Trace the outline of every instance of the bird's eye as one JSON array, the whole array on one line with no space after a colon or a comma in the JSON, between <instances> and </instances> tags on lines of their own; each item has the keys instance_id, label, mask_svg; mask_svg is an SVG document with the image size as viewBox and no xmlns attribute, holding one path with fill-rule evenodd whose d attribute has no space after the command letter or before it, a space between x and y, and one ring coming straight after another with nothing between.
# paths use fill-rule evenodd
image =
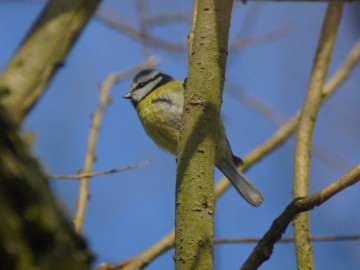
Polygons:
<instances>
[{"instance_id":1,"label":"bird's eye","mask_svg":"<svg viewBox=\"0 0 360 270\"><path fill-rule=\"evenodd\" d=\"M140 87L144 87L145 85L145 83L139 83L138 87L139 86Z\"/></svg>"}]
</instances>

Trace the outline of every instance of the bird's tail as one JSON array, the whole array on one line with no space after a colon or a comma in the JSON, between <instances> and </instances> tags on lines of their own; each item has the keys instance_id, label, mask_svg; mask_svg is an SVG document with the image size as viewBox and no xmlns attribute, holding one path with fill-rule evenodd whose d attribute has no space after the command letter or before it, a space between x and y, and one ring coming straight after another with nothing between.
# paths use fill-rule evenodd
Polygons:
<instances>
[{"instance_id":1,"label":"bird's tail","mask_svg":"<svg viewBox=\"0 0 360 270\"><path fill-rule=\"evenodd\" d=\"M260 206L264 199L260 191L252 184L250 182L241 172L237 170L236 166L233 163L226 160L222 160L224 161L218 162L217 166L222 173L227 177L238 192L247 202L256 207Z\"/></svg>"}]
</instances>

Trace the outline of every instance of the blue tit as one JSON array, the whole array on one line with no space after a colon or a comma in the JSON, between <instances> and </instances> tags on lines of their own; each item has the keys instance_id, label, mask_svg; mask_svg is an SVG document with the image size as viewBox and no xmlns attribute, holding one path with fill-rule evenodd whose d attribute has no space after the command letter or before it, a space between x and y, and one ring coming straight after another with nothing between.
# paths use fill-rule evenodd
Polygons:
<instances>
[{"instance_id":1,"label":"blue tit","mask_svg":"<svg viewBox=\"0 0 360 270\"><path fill-rule=\"evenodd\" d=\"M170 76L153 69L146 69L138 73L134 78L131 85L131 90L123 98L130 99L147 134L159 147L175 155L176 155L184 100L184 86L182 81L178 81ZM242 164L242 160L233 154L226 136L222 119L219 116L219 125L221 129L218 140L215 162L216 166L230 181L242 197L249 203L254 206L258 207L264 200L262 195L237 168Z\"/></svg>"}]
</instances>

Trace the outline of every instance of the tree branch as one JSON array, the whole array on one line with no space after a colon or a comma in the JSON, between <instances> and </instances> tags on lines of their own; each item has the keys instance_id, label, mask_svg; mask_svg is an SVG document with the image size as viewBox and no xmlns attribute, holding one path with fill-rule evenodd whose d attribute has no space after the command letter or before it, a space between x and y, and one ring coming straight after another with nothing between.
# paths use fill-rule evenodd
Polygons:
<instances>
[{"instance_id":1,"label":"tree branch","mask_svg":"<svg viewBox=\"0 0 360 270\"><path fill-rule=\"evenodd\" d=\"M91 127L88 138L87 150L84 163L84 167L82 173L86 175L91 174L93 166L95 159L95 146L97 141L97 137L103 117L105 109L110 101L110 90L114 84L123 79L140 70L145 68L152 67L157 61L155 57L150 57L142 63L127 71L119 73L113 73L108 76L105 81L102 82L100 86L100 102L98 107L92 118L92 122ZM83 222L88 199L89 197L89 177L85 177L80 180L80 184L78 201L76 213L73 221L76 231L80 232L82 229Z\"/></svg>"},{"instance_id":2,"label":"tree branch","mask_svg":"<svg viewBox=\"0 0 360 270\"><path fill-rule=\"evenodd\" d=\"M308 196L309 181L310 162L312 143L312 136L317 116L321 103L322 95L322 91L329 65L337 31L341 19L343 2L331 2L328 6L324 20L312 71L307 93L300 117L298 127L298 131L296 141L294 159L294 177L293 198ZM297 265L298 269L314 269L312 246L310 238L310 232L309 213L305 212L296 216L294 223L294 232L296 253Z\"/></svg>"},{"instance_id":3,"label":"tree branch","mask_svg":"<svg viewBox=\"0 0 360 270\"><path fill-rule=\"evenodd\" d=\"M359 241L360 239L360 235L335 235L333 236L311 236L310 240L313 242L322 242L341 241ZM215 239L214 242L216 244L237 243L257 243L263 239L255 238L250 238L230 239L222 238L220 239ZM281 243L285 244L290 243L294 243L295 239L292 237L285 237L280 239L277 243Z\"/></svg>"},{"instance_id":4,"label":"tree branch","mask_svg":"<svg viewBox=\"0 0 360 270\"><path fill-rule=\"evenodd\" d=\"M181 41L177 43L171 42L154 37L147 32L140 30L133 26L123 21L118 14L107 8L102 5L97 11L95 17L103 23L109 27L137 41L142 42L146 40L147 45L158 48L164 50L174 52L181 52L185 51L188 47L186 42L181 42ZM229 50L233 51L243 49L243 48L266 43L277 39L282 36L286 34L290 31L290 27L280 27L262 36L251 38L239 38L232 41L229 45ZM156 18L146 17L143 18L144 23L149 23L148 20L152 22L159 18L159 23L166 23L165 19L169 19L176 14L165 14ZM191 31L189 40L191 38Z\"/></svg>"},{"instance_id":5,"label":"tree branch","mask_svg":"<svg viewBox=\"0 0 360 270\"><path fill-rule=\"evenodd\" d=\"M8 113L4 106L0 105L0 184L0 269L52 269L56 270L69 269L84 270L89 268L91 256L83 239L77 234L52 195L44 172L40 164L30 153L28 147L19 134L19 129L12 118L12 114Z\"/></svg>"},{"instance_id":6,"label":"tree branch","mask_svg":"<svg viewBox=\"0 0 360 270\"><path fill-rule=\"evenodd\" d=\"M299 113L297 113L286 123L281 127L265 142L258 146L244 158L244 165L243 169L244 171L251 167L285 142L294 132L296 130L299 117ZM322 96L322 103L328 99L335 91L347 78L360 59L360 40L358 40L353 47L351 51L341 66L324 86ZM158 256L171 248L174 244L175 231L173 230L152 246L137 256L126 265L123 269L126 270L136 270L141 268L148 264ZM230 185L229 181L224 177L215 185L215 195L217 198L221 196Z\"/></svg>"},{"instance_id":7,"label":"tree branch","mask_svg":"<svg viewBox=\"0 0 360 270\"><path fill-rule=\"evenodd\" d=\"M147 40L148 45L156 47L165 50L178 52L186 50L186 42L180 43L172 43L162 40L160 40L145 33L140 31L134 27L124 22L120 19L118 15L111 10L104 7L101 7L96 14L96 18L100 20L109 27L114 29L128 36L133 39L138 41Z\"/></svg>"},{"instance_id":8,"label":"tree branch","mask_svg":"<svg viewBox=\"0 0 360 270\"><path fill-rule=\"evenodd\" d=\"M249 239L238 241L240 242L258 242L252 253L245 262L241 269L244 270L256 269L261 266L261 264L270 258L274 246L276 242L280 241L282 235L288 226L297 214L313 209L315 206L319 206L344 189L360 181L360 164L317 193L303 198L298 198L294 200L288 205L284 211L273 223L271 227L261 239L258 243L259 239ZM120 263L123 270L137 270L142 268L148 264L159 255L170 249L174 246L175 231L171 231L171 232L150 248L140 255L130 259L125 262ZM315 237L311 240L318 241L351 240L359 240L360 236L335 236L333 237ZM106 265L98 268L98 270L110 270L120 269L120 267L112 267L106 268ZM292 241L293 240L288 238L283 241L284 242Z\"/></svg>"},{"instance_id":9,"label":"tree branch","mask_svg":"<svg viewBox=\"0 0 360 270\"><path fill-rule=\"evenodd\" d=\"M253 95L249 92L243 89L238 85L231 82L232 83L227 82L227 91L230 95L243 104L244 104L257 113L269 121L278 128L282 126L286 121L286 117L275 108L271 106L259 97ZM327 164L328 166L339 169L341 171L346 171L353 165L349 161L342 156L332 150L327 146L323 145L318 141L313 141L313 157L315 157Z\"/></svg>"},{"instance_id":10,"label":"tree branch","mask_svg":"<svg viewBox=\"0 0 360 270\"><path fill-rule=\"evenodd\" d=\"M18 121L22 120L35 104L42 94L47 85L59 67L62 65L67 54L97 7L100 0L54 0L49 2L35 24L32 28L3 72L0 77L0 91L1 103L7 107Z\"/></svg>"},{"instance_id":11,"label":"tree branch","mask_svg":"<svg viewBox=\"0 0 360 270\"><path fill-rule=\"evenodd\" d=\"M150 163L150 160L147 160L143 162L138 164L126 166L126 167L116 169L112 169L107 171L96 172L90 173L82 173L75 175L50 175L49 174L48 179L57 180L71 180L85 178L91 178L95 177L100 176L117 173L126 171L141 167Z\"/></svg>"},{"instance_id":12,"label":"tree branch","mask_svg":"<svg viewBox=\"0 0 360 270\"><path fill-rule=\"evenodd\" d=\"M224 82L231 12L233 0L203 0L194 2L194 24L189 46L190 55L188 77L185 88L184 108L182 115L177 157L176 196L175 244L176 248L175 257L176 269L213 269L213 261L214 187L213 187L215 155L216 148L221 126L220 119L220 107Z\"/></svg>"},{"instance_id":13,"label":"tree branch","mask_svg":"<svg viewBox=\"0 0 360 270\"><path fill-rule=\"evenodd\" d=\"M288 205L284 211L273 223L271 227L262 238L244 264L240 270L249 270L256 269L261 266L262 263L269 259L272 253L275 243L280 240L282 235L288 226L296 216L300 213L308 211L317 206L319 206L344 189L360 181L360 164L335 181L317 193L303 198L296 198Z\"/></svg>"},{"instance_id":14,"label":"tree branch","mask_svg":"<svg viewBox=\"0 0 360 270\"><path fill-rule=\"evenodd\" d=\"M299 111L276 131L268 140L263 143L259 145L243 159L244 163L243 170L246 170L252 165L264 158L276 148L283 144L295 131L297 127L300 115L300 111ZM341 66L323 87L322 94L321 104L323 104L338 88L347 78L356 65L360 60L360 40L358 40L353 47L351 51ZM216 197L220 197L230 185L229 181L224 177L217 184L215 188L215 193Z\"/></svg>"}]
</instances>

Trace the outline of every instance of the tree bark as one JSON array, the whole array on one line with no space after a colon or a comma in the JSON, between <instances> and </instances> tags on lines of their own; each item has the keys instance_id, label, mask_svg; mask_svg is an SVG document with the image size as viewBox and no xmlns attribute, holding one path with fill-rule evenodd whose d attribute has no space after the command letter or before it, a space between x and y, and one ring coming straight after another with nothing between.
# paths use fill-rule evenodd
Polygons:
<instances>
[{"instance_id":1,"label":"tree bark","mask_svg":"<svg viewBox=\"0 0 360 270\"><path fill-rule=\"evenodd\" d=\"M40 165L30 153L27 146L19 135L17 126L4 107L0 105L0 220L0 269L15 269L20 270L45 269L88 269L91 256L87 250L84 240L74 232L73 228L51 194L46 177Z\"/></svg>"},{"instance_id":2,"label":"tree bark","mask_svg":"<svg viewBox=\"0 0 360 270\"><path fill-rule=\"evenodd\" d=\"M213 236L214 200L214 186L213 182L216 142L218 135L219 123L213 119L219 119L222 96L222 91L224 82L229 30L232 5L232 0L201 0L194 3L193 31L190 35L190 43L189 76L186 84L184 109L182 117L182 122L178 152L177 188L176 205L176 230L175 234L176 256L176 269L213 269Z\"/></svg>"}]
</instances>

